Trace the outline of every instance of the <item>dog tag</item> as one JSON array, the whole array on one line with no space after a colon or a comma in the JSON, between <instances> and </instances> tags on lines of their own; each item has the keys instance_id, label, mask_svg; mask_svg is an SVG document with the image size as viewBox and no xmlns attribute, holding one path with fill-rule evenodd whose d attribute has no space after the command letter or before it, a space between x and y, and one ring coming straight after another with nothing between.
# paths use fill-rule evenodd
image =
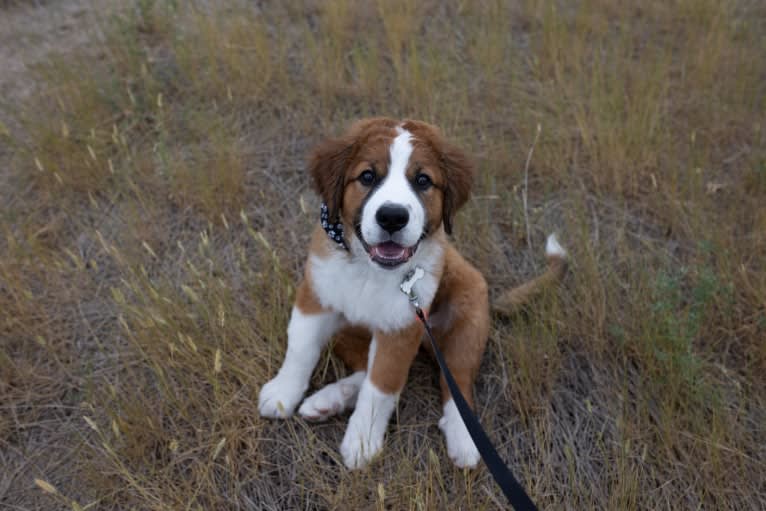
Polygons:
<instances>
[{"instance_id":1,"label":"dog tag","mask_svg":"<svg viewBox=\"0 0 766 511\"><path fill-rule=\"evenodd\" d=\"M400 288L402 292L412 299L415 297L415 296L412 290L413 287L416 282L424 277L425 273L421 267L416 267L408 273L404 281L400 284Z\"/></svg>"}]
</instances>

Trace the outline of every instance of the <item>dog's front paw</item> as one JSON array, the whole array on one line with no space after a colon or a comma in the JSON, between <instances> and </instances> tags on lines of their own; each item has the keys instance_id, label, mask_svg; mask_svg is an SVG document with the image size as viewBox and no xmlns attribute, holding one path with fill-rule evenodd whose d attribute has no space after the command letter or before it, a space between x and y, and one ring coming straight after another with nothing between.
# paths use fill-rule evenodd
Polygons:
<instances>
[{"instance_id":1,"label":"dog's front paw","mask_svg":"<svg viewBox=\"0 0 766 511\"><path fill-rule=\"evenodd\" d=\"M368 428L354 426L353 419L350 423L340 447L340 451L347 469L360 469L367 465L370 460L382 449L384 434L373 431Z\"/></svg>"},{"instance_id":2,"label":"dog's front paw","mask_svg":"<svg viewBox=\"0 0 766 511\"><path fill-rule=\"evenodd\" d=\"M259 412L261 416L271 418L285 418L290 417L302 398L305 391L305 388L293 378L278 375L265 384L262 388L259 395Z\"/></svg>"},{"instance_id":3,"label":"dog's front paw","mask_svg":"<svg viewBox=\"0 0 766 511\"><path fill-rule=\"evenodd\" d=\"M439 421L439 426L444 435L446 443L448 455L455 465L461 468L474 468L480 459L480 455L452 400L445 405L445 414Z\"/></svg>"}]
</instances>

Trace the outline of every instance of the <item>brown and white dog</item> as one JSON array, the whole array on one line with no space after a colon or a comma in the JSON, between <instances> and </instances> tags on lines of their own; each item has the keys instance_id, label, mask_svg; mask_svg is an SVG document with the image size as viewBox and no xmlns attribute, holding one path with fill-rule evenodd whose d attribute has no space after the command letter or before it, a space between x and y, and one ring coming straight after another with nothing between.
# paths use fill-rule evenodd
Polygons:
<instances>
[{"instance_id":1,"label":"brown and white dog","mask_svg":"<svg viewBox=\"0 0 766 511\"><path fill-rule=\"evenodd\" d=\"M486 346L490 321L488 287L481 273L465 260L447 239L455 213L469 198L474 170L464 153L443 139L438 129L420 121L374 118L356 122L344 136L325 141L315 149L308 165L317 191L327 205L328 218L342 225L345 246L332 239L319 224L313 232L304 278L299 287L289 323L286 358L276 376L261 388L258 410L263 417L288 418L302 400L324 345L335 336L334 351L349 367L353 373L307 397L297 412L308 420L322 420L354 407L340 450L347 468L362 468L382 447L385 431L418 349L424 342L424 331L400 285L412 268L421 267L426 275L413 286L423 308L428 312L436 339L461 390L472 407L472 387ZM480 456L463 423L442 377L443 416L439 422L450 458L460 467L475 467ZM501 309L513 308L563 273L566 253L551 235L545 248L550 266L544 275L503 295L498 304Z\"/></svg>"}]
</instances>

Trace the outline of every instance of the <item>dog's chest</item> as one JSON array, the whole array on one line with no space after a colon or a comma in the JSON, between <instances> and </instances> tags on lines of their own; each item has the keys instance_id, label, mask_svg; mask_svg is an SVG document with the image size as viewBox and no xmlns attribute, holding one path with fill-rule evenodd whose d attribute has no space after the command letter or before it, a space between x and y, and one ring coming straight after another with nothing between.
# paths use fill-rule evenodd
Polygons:
<instances>
[{"instance_id":1,"label":"dog's chest","mask_svg":"<svg viewBox=\"0 0 766 511\"><path fill-rule=\"evenodd\" d=\"M414 309L399 287L408 272L406 268L387 270L374 267L367 261L351 261L343 255L333 254L325 258L314 256L309 257L310 273L313 288L322 306L341 312L350 323L388 332L399 330L411 324L414 318ZM429 306L437 290L440 270L439 261L425 259L412 262L425 269L425 276L415 284L414 289L422 306ZM440 257L440 253L432 255Z\"/></svg>"}]
</instances>

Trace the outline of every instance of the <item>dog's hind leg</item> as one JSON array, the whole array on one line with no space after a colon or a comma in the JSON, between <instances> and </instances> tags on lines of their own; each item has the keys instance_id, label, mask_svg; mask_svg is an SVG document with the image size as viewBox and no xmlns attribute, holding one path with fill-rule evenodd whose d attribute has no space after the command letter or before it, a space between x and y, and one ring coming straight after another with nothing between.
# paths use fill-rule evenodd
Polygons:
<instances>
[{"instance_id":1,"label":"dog's hind leg","mask_svg":"<svg viewBox=\"0 0 766 511\"><path fill-rule=\"evenodd\" d=\"M361 327L346 327L337 335L333 345L333 352L337 356L353 371L366 371L368 363L368 356L372 335L368 329Z\"/></svg>"},{"instance_id":2,"label":"dog's hind leg","mask_svg":"<svg viewBox=\"0 0 766 511\"><path fill-rule=\"evenodd\" d=\"M323 421L354 407L361 385L365 378L371 334L366 329L350 327L344 329L337 335L333 349L334 353L353 371L350 375L324 387L304 400L298 412L305 419L315 421Z\"/></svg>"}]
</instances>

